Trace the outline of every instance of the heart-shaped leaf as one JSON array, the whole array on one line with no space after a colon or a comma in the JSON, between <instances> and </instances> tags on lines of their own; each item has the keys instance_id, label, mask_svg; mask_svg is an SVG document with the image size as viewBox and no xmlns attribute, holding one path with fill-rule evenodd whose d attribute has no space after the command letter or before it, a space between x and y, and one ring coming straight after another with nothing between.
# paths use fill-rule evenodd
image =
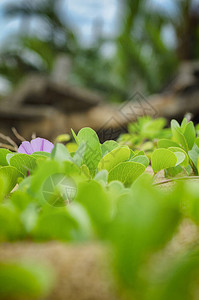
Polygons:
<instances>
[{"instance_id":1,"label":"heart-shaped leaf","mask_svg":"<svg viewBox=\"0 0 199 300\"><path fill-rule=\"evenodd\" d=\"M161 148L160 149L156 149L153 153L151 158L151 162L153 170L155 173L161 170L176 166L177 160L177 158L173 152L167 149Z\"/></svg>"},{"instance_id":2,"label":"heart-shaped leaf","mask_svg":"<svg viewBox=\"0 0 199 300\"><path fill-rule=\"evenodd\" d=\"M149 163L149 160L147 156L145 155L141 155L137 156L130 160L136 162L143 164L145 167L148 167Z\"/></svg>"},{"instance_id":3,"label":"heart-shaped leaf","mask_svg":"<svg viewBox=\"0 0 199 300\"><path fill-rule=\"evenodd\" d=\"M176 154L177 159L176 166L177 166L183 163L185 159L185 157L184 153L180 152L174 152L175 156Z\"/></svg>"},{"instance_id":4,"label":"heart-shaped leaf","mask_svg":"<svg viewBox=\"0 0 199 300\"><path fill-rule=\"evenodd\" d=\"M121 146L119 147L118 147L113 150L105 155L100 161L98 165L98 170L100 171L103 169L107 169L105 170L109 171L112 169L121 162L122 162L128 159L130 155L130 150L128 146Z\"/></svg>"},{"instance_id":5,"label":"heart-shaped leaf","mask_svg":"<svg viewBox=\"0 0 199 300\"><path fill-rule=\"evenodd\" d=\"M145 171L146 167L142 164L135 162L130 161L128 162L123 162L119 164L110 171L108 178L108 182L115 180L121 181L124 185L128 187L129 186Z\"/></svg>"},{"instance_id":6,"label":"heart-shaped leaf","mask_svg":"<svg viewBox=\"0 0 199 300\"><path fill-rule=\"evenodd\" d=\"M119 146L120 145L116 142L112 140L109 140L105 142L101 145L102 155L103 156L110 152Z\"/></svg>"},{"instance_id":7,"label":"heart-shaped leaf","mask_svg":"<svg viewBox=\"0 0 199 300\"><path fill-rule=\"evenodd\" d=\"M86 164L88 167L90 171L92 176L93 176L100 160L102 156L101 147L98 137L95 131L90 128L84 128L80 130L77 136L77 138L79 146L81 146L82 142L85 146L85 150L83 153L82 158L82 164Z\"/></svg>"},{"instance_id":8,"label":"heart-shaped leaf","mask_svg":"<svg viewBox=\"0 0 199 300\"><path fill-rule=\"evenodd\" d=\"M185 167L189 164L189 159L188 155L182 148L178 147L170 147L167 149L175 153L176 155L176 152L180 152L184 154L185 158L184 156L184 159L180 164ZM179 155L178 157L180 157Z\"/></svg>"},{"instance_id":9,"label":"heart-shaped leaf","mask_svg":"<svg viewBox=\"0 0 199 300\"><path fill-rule=\"evenodd\" d=\"M16 154L10 158L9 164L14 167L25 176L27 176L27 172L33 173L32 172L36 167L37 165L36 160L33 156L25 154Z\"/></svg>"}]
</instances>

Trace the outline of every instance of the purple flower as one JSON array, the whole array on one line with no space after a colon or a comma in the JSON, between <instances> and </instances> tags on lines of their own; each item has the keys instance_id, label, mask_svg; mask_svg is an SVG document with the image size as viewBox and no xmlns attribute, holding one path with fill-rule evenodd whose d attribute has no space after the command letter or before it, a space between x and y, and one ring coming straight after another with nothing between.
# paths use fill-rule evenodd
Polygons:
<instances>
[{"instance_id":1,"label":"purple flower","mask_svg":"<svg viewBox=\"0 0 199 300\"><path fill-rule=\"evenodd\" d=\"M31 142L26 141L22 142L22 143L18 149L18 153L28 154L29 155L35 152L39 152L41 151L51 153L51 152L54 147L54 145L52 143L45 139L41 138L38 138L31 140Z\"/></svg>"}]
</instances>

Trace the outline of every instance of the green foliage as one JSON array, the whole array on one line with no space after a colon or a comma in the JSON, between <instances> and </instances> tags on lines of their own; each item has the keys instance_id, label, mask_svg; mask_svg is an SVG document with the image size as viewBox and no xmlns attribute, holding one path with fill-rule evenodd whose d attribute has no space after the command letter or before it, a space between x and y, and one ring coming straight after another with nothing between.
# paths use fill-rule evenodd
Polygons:
<instances>
[{"instance_id":1,"label":"green foliage","mask_svg":"<svg viewBox=\"0 0 199 300\"><path fill-rule=\"evenodd\" d=\"M193 122L188 122L184 118L181 125L175 120L171 120L171 127L172 135L171 140L167 139L163 139L158 141L158 149L164 148L171 151L175 153L178 158L178 165L180 164L182 168L175 168L172 173L172 170L166 173L171 175L170 176L174 177L178 174L190 174L190 168L197 176L198 172L197 165L199 157L199 148L197 144L196 130L194 127ZM183 159L182 152L184 156L184 161Z\"/></svg>"},{"instance_id":2,"label":"green foliage","mask_svg":"<svg viewBox=\"0 0 199 300\"><path fill-rule=\"evenodd\" d=\"M111 171L114 167L120 163L129 159L130 155L130 150L127 146L123 146L119 147L119 146L117 147L105 155L100 161L98 165L98 170L106 169L107 171Z\"/></svg>"},{"instance_id":3,"label":"green foliage","mask_svg":"<svg viewBox=\"0 0 199 300\"><path fill-rule=\"evenodd\" d=\"M49 270L36 264L32 265L17 263L13 264L9 263L0 263L0 297L3 299L17 299L21 298L26 299L37 299L41 297L45 297L50 287L52 279Z\"/></svg>"},{"instance_id":4,"label":"green foliage","mask_svg":"<svg viewBox=\"0 0 199 300\"><path fill-rule=\"evenodd\" d=\"M6 158L7 154L11 153L9 150L1 148L0 151L0 166L8 166L8 163Z\"/></svg>"},{"instance_id":5,"label":"green foliage","mask_svg":"<svg viewBox=\"0 0 199 300\"><path fill-rule=\"evenodd\" d=\"M124 162L120 163L111 170L109 174L108 179L109 183L111 181L117 180L121 182L126 186L128 187L129 186L144 172L146 167L145 166L144 164L132 161L128 161L130 162Z\"/></svg>"},{"instance_id":6,"label":"green foliage","mask_svg":"<svg viewBox=\"0 0 199 300\"><path fill-rule=\"evenodd\" d=\"M168 137L155 143L150 161L143 151L136 150L132 151L127 145L123 146L114 141L108 141L101 145L95 132L89 128L83 128L77 135L73 133L78 149L71 154L63 144L56 144L51 154L39 152L29 155L12 153L5 151L0 151L0 161L5 165L0 168L0 242L13 242L22 240L34 242L58 241L70 243L76 242L80 243L103 242L109 248L110 260L119 287L128 295L128 299L148 300L161 299L173 299L193 300L192 295L198 290L193 281L198 271L198 248L196 244L181 249L181 254L176 258L176 253L166 254L171 240L176 240L176 234L180 225L184 218L194 223L198 230L199 222L199 194L198 183L191 183L187 180L182 179L167 190L155 185L153 177L145 172L150 162L155 173L165 169L165 175L178 181L176 177L183 176L191 179L191 168L198 173L198 141L194 134L193 126L184 120L180 126L172 120L174 136ZM51 280L43 271L22 265L10 265L0 262L0 295L11 299L13 295L30 299L44 298L49 289ZM148 132L146 136L155 137ZM185 278L189 285L185 286ZM143 130L142 139L145 139ZM163 260L159 258L164 254ZM182 292L179 287L183 285ZM194 179L199 180L195 175Z\"/></svg>"},{"instance_id":7,"label":"green foliage","mask_svg":"<svg viewBox=\"0 0 199 300\"><path fill-rule=\"evenodd\" d=\"M16 185L17 183L18 178L23 176L17 169L17 168L11 166L8 166L0 168L0 177L3 181L4 185L3 187L3 191L5 194L6 195L10 193Z\"/></svg>"},{"instance_id":8,"label":"green foliage","mask_svg":"<svg viewBox=\"0 0 199 300\"><path fill-rule=\"evenodd\" d=\"M77 136L77 139L79 147L81 148L82 145L85 145L85 147L83 155L79 154L82 156L82 160L81 164L86 164L88 167L92 175L93 173L94 175L95 170L97 167L102 155L101 150L101 148L97 134L90 128L84 128L80 130Z\"/></svg>"},{"instance_id":9,"label":"green foliage","mask_svg":"<svg viewBox=\"0 0 199 300\"><path fill-rule=\"evenodd\" d=\"M151 159L152 166L153 170L155 173L163 169L172 168L170 167L175 167L177 163L177 158L175 154L171 151L167 149L156 149L153 153Z\"/></svg>"},{"instance_id":10,"label":"green foliage","mask_svg":"<svg viewBox=\"0 0 199 300\"><path fill-rule=\"evenodd\" d=\"M145 0L134 1L124 0L120 5L121 15L117 18L118 24L115 38L109 38L102 36L101 24L94 28L92 37L93 43L85 48L75 29L71 27L69 20L62 17L63 2L48 0L44 1L32 2L23 1L3 4L4 17L20 18L20 32L11 35L3 43L1 52L0 71L3 76L15 85L29 73L36 72L42 74L50 74L57 56L67 53L73 63L73 69L70 73L70 82L102 91L106 94L108 99L119 100L125 100L133 83L135 88L140 83L147 92L156 92L170 80L170 76L175 73L179 61L198 59L198 28L195 24L195 16L192 12L196 4L191 1L173 1L171 11L175 12L168 15L168 6L154 5ZM36 33L30 29L31 20L36 17L42 23L46 30L47 34L42 32ZM169 26L176 37L176 47L172 47L165 39L163 33ZM108 58L103 54L108 44L117 51ZM191 43L187 40L187 36L191 36ZM35 61L26 57L34 57Z\"/></svg>"},{"instance_id":11,"label":"green foliage","mask_svg":"<svg viewBox=\"0 0 199 300\"><path fill-rule=\"evenodd\" d=\"M31 156L26 154L14 154L9 160L9 165L16 168L17 170L25 176L27 176L27 175L28 170L31 174L33 171L36 167L36 158L33 157L35 156Z\"/></svg>"},{"instance_id":12,"label":"green foliage","mask_svg":"<svg viewBox=\"0 0 199 300\"><path fill-rule=\"evenodd\" d=\"M169 138L171 137L171 133L170 129L164 128L166 124L166 120L162 118L155 119L151 119L153 118L146 116L148 117L142 117L138 118L137 122L128 125L128 129L129 133L127 134L123 134L119 137L118 142L123 145L128 145L131 149L136 150L144 150L150 156L156 145L156 140L159 138Z\"/></svg>"}]
</instances>

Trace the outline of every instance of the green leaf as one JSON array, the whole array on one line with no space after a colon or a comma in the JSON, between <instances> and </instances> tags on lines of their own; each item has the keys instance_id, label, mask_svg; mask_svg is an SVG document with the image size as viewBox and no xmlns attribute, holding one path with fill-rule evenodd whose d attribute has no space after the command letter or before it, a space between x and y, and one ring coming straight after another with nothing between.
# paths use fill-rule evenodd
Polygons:
<instances>
[{"instance_id":1,"label":"green leaf","mask_svg":"<svg viewBox=\"0 0 199 300\"><path fill-rule=\"evenodd\" d=\"M130 150L128 146L121 146L119 147L118 147L113 150L105 155L100 161L98 165L98 170L100 171L104 169L106 169L108 172L121 162L128 160L128 159L130 155Z\"/></svg>"},{"instance_id":2,"label":"green leaf","mask_svg":"<svg viewBox=\"0 0 199 300\"><path fill-rule=\"evenodd\" d=\"M185 157L182 163L180 164L185 167L189 164L189 159L188 155L182 148L178 147L170 147L167 149L175 153L178 152L180 152L184 154L185 156Z\"/></svg>"},{"instance_id":3,"label":"green leaf","mask_svg":"<svg viewBox=\"0 0 199 300\"><path fill-rule=\"evenodd\" d=\"M175 156L176 154L177 159L176 166L177 166L183 163L185 159L185 157L186 157L184 153L180 152L174 152Z\"/></svg>"},{"instance_id":4,"label":"green leaf","mask_svg":"<svg viewBox=\"0 0 199 300\"><path fill-rule=\"evenodd\" d=\"M181 123L181 126L180 126L183 133L184 133L185 129L187 125L187 119L185 118L184 117Z\"/></svg>"},{"instance_id":5,"label":"green leaf","mask_svg":"<svg viewBox=\"0 0 199 300\"><path fill-rule=\"evenodd\" d=\"M56 142L57 142L61 143L70 141L71 137L69 134L62 134L56 137Z\"/></svg>"},{"instance_id":6,"label":"green leaf","mask_svg":"<svg viewBox=\"0 0 199 300\"><path fill-rule=\"evenodd\" d=\"M131 161L127 162L123 162L119 164L110 171L108 178L108 182L115 180L121 181L124 185L128 187L129 186L144 172L146 168L144 165L137 162L134 162Z\"/></svg>"},{"instance_id":7,"label":"green leaf","mask_svg":"<svg viewBox=\"0 0 199 300\"><path fill-rule=\"evenodd\" d=\"M193 147L188 153L188 154L193 163L195 167L196 169L197 167L199 156L199 146L198 148L196 144L195 143Z\"/></svg>"},{"instance_id":8,"label":"green leaf","mask_svg":"<svg viewBox=\"0 0 199 300\"><path fill-rule=\"evenodd\" d=\"M3 148L0 148L0 166L8 166L8 163L6 158L7 154L11 153L12 152L8 150Z\"/></svg>"},{"instance_id":9,"label":"green leaf","mask_svg":"<svg viewBox=\"0 0 199 300\"><path fill-rule=\"evenodd\" d=\"M116 142L112 140L109 140L105 142L101 145L102 155L103 156L110 152L119 146L120 145Z\"/></svg>"},{"instance_id":10,"label":"green leaf","mask_svg":"<svg viewBox=\"0 0 199 300\"><path fill-rule=\"evenodd\" d=\"M6 159L9 166L10 164L10 159L14 156L20 154L16 152L13 153L13 152L10 153L9 152L6 156Z\"/></svg>"},{"instance_id":11,"label":"green leaf","mask_svg":"<svg viewBox=\"0 0 199 300\"><path fill-rule=\"evenodd\" d=\"M10 193L16 185L19 177L23 177L23 174L18 171L15 167L7 166L0 168L0 178L2 178L4 183L4 192L6 195Z\"/></svg>"},{"instance_id":12,"label":"green leaf","mask_svg":"<svg viewBox=\"0 0 199 300\"><path fill-rule=\"evenodd\" d=\"M158 146L158 148L163 148L176 147L180 147L180 145L173 141L168 139L162 139L160 140L159 140L157 144Z\"/></svg>"},{"instance_id":13,"label":"green leaf","mask_svg":"<svg viewBox=\"0 0 199 300\"><path fill-rule=\"evenodd\" d=\"M66 147L70 154L75 152L76 151L78 147L77 143L71 142L69 143L68 144L67 142Z\"/></svg>"},{"instance_id":14,"label":"green leaf","mask_svg":"<svg viewBox=\"0 0 199 300\"><path fill-rule=\"evenodd\" d=\"M199 251L197 247L190 247L188 251L185 251L171 262L169 262L165 271L162 275L163 275L164 280L160 281L158 277L155 281L159 283L156 286L156 291L155 298L153 294L151 298L149 295L149 299L158 300L160 299L163 300L173 299L178 300L189 300L193 299L192 294L196 293L197 288L196 286L195 279L198 273L199 263Z\"/></svg>"},{"instance_id":15,"label":"green leaf","mask_svg":"<svg viewBox=\"0 0 199 300\"><path fill-rule=\"evenodd\" d=\"M189 122L186 126L185 128L184 135L185 138L188 146L188 149L191 150L194 144L196 133L193 122Z\"/></svg>"},{"instance_id":16,"label":"green leaf","mask_svg":"<svg viewBox=\"0 0 199 300\"><path fill-rule=\"evenodd\" d=\"M47 157L51 157L51 153L46 152L42 151L36 151L38 152L34 152L31 156L35 156L35 155Z\"/></svg>"},{"instance_id":17,"label":"green leaf","mask_svg":"<svg viewBox=\"0 0 199 300\"><path fill-rule=\"evenodd\" d=\"M153 170L155 173L161 170L176 166L177 160L177 158L173 152L167 149L162 148L160 149L156 149L153 153L151 157L151 162Z\"/></svg>"},{"instance_id":18,"label":"green leaf","mask_svg":"<svg viewBox=\"0 0 199 300\"><path fill-rule=\"evenodd\" d=\"M67 149L63 144L57 143L54 147L51 153L51 158L57 161L61 162L70 160L71 162L72 160L72 159L70 155L70 154Z\"/></svg>"},{"instance_id":19,"label":"green leaf","mask_svg":"<svg viewBox=\"0 0 199 300\"><path fill-rule=\"evenodd\" d=\"M77 136L73 130L72 128L71 131L74 139L77 144L78 144L78 140Z\"/></svg>"},{"instance_id":20,"label":"green leaf","mask_svg":"<svg viewBox=\"0 0 199 300\"><path fill-rule=\"evenodd\" d=\"M84 128L80 130L77 136L78 144L81 145L82 143L85 144L85 150L82 156L83 157L82 164L86 164L90 171L92 176L93 176L100 160L102 156L101 149L101 145L100 145L98 137L96 133L93 129L89 128Z\"/></svg>"},{"instance_id":21,"label":"green leaf","mask_svg":"<svg viewBox=\"0 0 199 300\"><path fill-rule=\"evenodd\" d=\"M103 170L99 172L95 175L94 180L98 181L99 182L107 183L108 177L108 171L107 170Z\"/></svg>"},{"instance_id":22,"label":"green leaf","mask_svg":"<svg viewBox=\"0 0 199 300\"><path fill-rule=\"evenodd\" d=\"M130 158L132 159L138 156L145 155L144 151L137 151L137 149L134 153L134 155Z\"/></svg>"},{"instance_id":23,"label":"green leaf","mask_svg":"<svg viewBox=\"0 0 199 300\"><path fill-rule=\"evenodd\" d=\"M151 254L157 253L157 249L161 249L172 237L179 223L180 218L179 207L179 202L176 198L177 194L167 195L164 190L163 192L153 188L149 180L146 180L146 176L140 176L131 189L131 194L125 194L121 196L118 202L116 214L111 227L110 234L110 238L114 244L116 253L117 271L121 277L123 282L129 291L132 287L133 295L137 288L139 295L144 295L143 299L155 299L153 298L144 297L149 290L143 290L143 283L145 287L146 280L152 284L148 288L154 288L154 282L151 283L151 273L154 272L156 264L152 263L150 270L148 267L148 263L151 258ZM140 276L141 271L143 275L144 283Z\"/></svg>"},{"instance_id":24,"label":"green leaf","mask_svg":"<svg viewBox=\"0 0 199 300\"><path fill-rule=\"evenodd\" d=\"M188 152L188 145L186 140L185 137L181 131L181 129L177 121L176 120L172 120L171 123L171 128L174 139L183 147L186 152Z\"/></svg>"},{"instance_id":25,"label":"green leaf","mask_svg":"<svg viewBox=\"0 0 199 300\"><path fill-rule=\"evenodd\" d=\"M42 214L40 215L36 226L33 233L34 237L39 240L50 240L48 239L64 241L73 240L75 237L75 232L78 228L78 225L76 221L67 211L65 207L56 208L54 207L48 207L46 206L43 210Z\"/></svg>"},{"instance_id":26,"label":"green leaf","mask_svg":"<svg viewBox=\"0 0 199 300\"><path fill-rule=\"evenodd\" d=\"M151 139L155 137L156 137L157 133L166 125L166 120L162 118L157 118L159 119L150 120L142 125L141 133L143 136L148 138Z\"/></svg>"},{"instance_id":27,"label":"green leaf","mask_svg":"<svg viewBox=\"0 0 199 300\"><path fill-rule=\"evenodd\" d=\"M0 299L36 299L45 297L48 293L51 285L52 280L51 271L47 268L41 267L40 265L19 263L0 263Z\"/></svg>"},{"instance_id":28,"label":"green leaf","mask_svg":"<svg viewBox=\"0 0 199 300\"><path fill-rule=\"evenodd\" d=\"M131 161L137 162L142 164L146 167L148 167L149 163L149 160L147 156L145 155L141 155L137 156L131 159Z\"/></svg>"},{"instance_id":29,"label":"green leaf","mask_svg":"<svg viewBox=\"0 0 199 300\"><path fill-rule=\"evenodd\" d=\"M198 136L195 140L195 143L198 147L199 149L199 138Z\"/></svg>"},{"instance_id":30,"label":"green leaf","mask_svg":"<svg viewBox=\"0 0 199 300\"><path fill-rule=\"evenodd\" d=\"M16 154L10 158L10 160L9 164L14 167L26 177L27 176L27 172L28 170L31 174L35 168L37 166L36 162L36 158L33 157L33 156L25 154Z\"/></svg>"},{"instance_id":31,"label":"green leaf","mask_svg":"<svg viewBox=\"0 0 199 300\"><path fill-rule=\"evenodd\" d=\"M83 173L89 180L91 177L90 172L88 168L84 163L80 168L82 174Z\"/></svg>"},{"instance_id":32,"label":"green leaf","mask_svg":"<svg viewBox=\"0 0 199 300\"><path fill-rule=\"evenodd\" d=\"M22 237L23 237L24 231L19 216L13 208L0 205L0 242L5 241L10 241L14 240L19 239Z\"/></svg>"},{"instance_id":33,"label":"green leaf","mask_svg":"<svg viewBox=\"0 0 199 300\"><path fill-rule=\"evenodd\" d=\"M78 194L76 198L76 201L80 202L86 209L90 216L93 224L96 230L100 235L104 236L106 233L107 224L110 222L111 218L112 206L107 194L99 183L93 180L89 181L91 182L85 183L80 183L78 187Z\"/></svg>"},{"instance_id":34,"label":"green leaf","mask_svg":"<svg viewBox=\"0 0 199 300\"><path fill-rule=\"evenodd\" d=\"M79 168L80 166L85 165L88 167L85 163L84 165L84 157L86 149L86 143L84 142L82 142L78 147L76 151L73 156L73 160L77 166L78 164ZM89 171L90 173L90 170Z\"/></svg>"},{"instance_id":35,"label":"green leaf","mask_svg":"<svg viewBox=\"0 0 199 300\"><path fill-rule=\"evenodd\" d=\"M185 176L185 172L184 168L181 167L183 166L177 165L176 167L172 167L172 168L165 169L165 177L174 177L180 174L182 174L182 176Z\"/></svg>"},{"instance_id":36,"label":"green leaf","mask_svg":"<svg viewBox=\"0 0 199 300\"><path fill-rule=\"evenodd\" d=\"M199 174L199 158L197 164L197 170Z\"/></svg>"}]
</instances>

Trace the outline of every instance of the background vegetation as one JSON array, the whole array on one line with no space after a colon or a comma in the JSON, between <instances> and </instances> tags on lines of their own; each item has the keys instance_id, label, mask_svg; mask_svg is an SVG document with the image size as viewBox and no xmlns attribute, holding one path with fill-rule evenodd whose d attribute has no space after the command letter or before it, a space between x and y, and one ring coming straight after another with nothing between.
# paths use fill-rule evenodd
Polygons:
<instances>
[{"instance_id":1,"label":"background vegetation","mask_svg":"<svg viewBox=\"0 0 199 300\"><path fill-rule=\"evenodd\" d=\"M93 26L93 42L86 46L81 40L77 30L71 24L67 15L64 19L61 15L63 0L53 1L55 0L33 1L22 0L10 3L9 1L2 6L4 18L14 18L20 16L21 24L18 33L7 37L1 46L0 59L0 74L14 86L29 73L36 72L49 75L52 71L56 58L61 54L67 54L71 59L73 66L70 76L69 82L104 92L110 100L122 100L136 87L147 93L157 92L164 87L176 72L176 68L181 61L198 59L199 53L199 13L197 1L185 0L166 1L162 4L156 0L128 0L118 1L117 32L113 38L108 38L103 34L102 23L98 19ZM29 28L32 17L36 17L44 23L45 35L39 29L37 34L33 34ZM107 57L102 50L108 43L112 45L113 51L111 57Z\"/></svg>"}]
</instances>

